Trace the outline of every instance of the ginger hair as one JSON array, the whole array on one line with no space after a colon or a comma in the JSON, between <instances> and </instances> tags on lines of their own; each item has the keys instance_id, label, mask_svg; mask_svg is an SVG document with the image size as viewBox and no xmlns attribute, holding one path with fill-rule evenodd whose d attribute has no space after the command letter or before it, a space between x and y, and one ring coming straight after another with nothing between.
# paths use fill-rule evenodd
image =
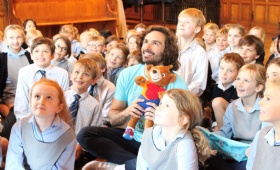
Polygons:
<instances>
[{"instance_id":1,"label":"ginger hair","mask_svg":"<svg viewBox=\"0 0 280 170\"><path fill-rule=\"evenodd\" d=\"M58 93L58 97L60 104L64 105L61 111L57 113L62 120L71 125L70 119L69 114L70 116L69 112L68 107L66 103L63 91L60 86L57 82L46 78L43 78L33 84L30 95L30 99L31 98L34 87L40 84L55 87Z\"/></svg>"}]
</instances>

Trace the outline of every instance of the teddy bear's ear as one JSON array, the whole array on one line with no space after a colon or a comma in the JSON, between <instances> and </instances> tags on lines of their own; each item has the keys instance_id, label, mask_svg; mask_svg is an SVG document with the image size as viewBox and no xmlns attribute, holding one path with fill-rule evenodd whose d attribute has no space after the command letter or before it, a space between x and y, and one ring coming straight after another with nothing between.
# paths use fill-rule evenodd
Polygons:
<instances>
[{"instance_id":1,"label":"teddy bear's ear","mask_svg":"<svg viewBox=\"0 0 280 170\"><path fill-rule=\"evenodd\" d=\"M173 67L173 65L170 65L168 66L169 68L170 71Z\"/></svg>"},{"instance_id":2,"label":"teddy bear's ear","mask_svg":"<svg viewBox=\"0 0 280 170\"><path fill-rule=\"evenodd\" d=\"M147 70L150 70L154 65L153 64L149 64L148 66L147 64Z\"/></svg>"},{"instance_id":3,"label":"teddy bear's ear","mask_svg":"<svg viewBox=\"0 0 280 170\"><path fill-rule=\"evenodd\" d=\"M170 83L177 81L176 80L176 75L174 74L170 75L173 77L171 78Z\"/></svg>"}]
</instances>

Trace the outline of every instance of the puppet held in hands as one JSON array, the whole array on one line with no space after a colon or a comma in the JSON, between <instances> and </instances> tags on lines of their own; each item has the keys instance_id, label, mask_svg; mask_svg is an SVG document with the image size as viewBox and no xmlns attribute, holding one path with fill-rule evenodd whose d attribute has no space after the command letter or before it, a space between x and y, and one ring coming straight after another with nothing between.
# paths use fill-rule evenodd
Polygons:
<instances>
[{"instance_id":1,"label":"puppet held in hands","mask_svg":"<svg viewBox=\"0 0 280 170\"><path fill-rule=\"evenodd\" d=\"M169 83L174 82L175 82L176 78L176 75L171 73L170 70L173 66L172 65L166 66L154 66L152 64L148 65L147 66L148 75L147 73L148 80L146 80L143 76L139 76L135 78L135 83L143 88L141 94L138 98L144 99L144 102L140 102L138 103L144 110L149 107L152 107L150 106L145 104L148 102L152 102L158 105L160 100L160 95L165 91L164 87L168 85ZM134 129L137 123L140 119L135 117L131 116L126 129L123 135L124 139L132 140L133 138L134 133ZM153 121L151 120L145 120L145 129L153 126ZM144 112L143 115L144 117Z\"/></svg>"}]
</instances>

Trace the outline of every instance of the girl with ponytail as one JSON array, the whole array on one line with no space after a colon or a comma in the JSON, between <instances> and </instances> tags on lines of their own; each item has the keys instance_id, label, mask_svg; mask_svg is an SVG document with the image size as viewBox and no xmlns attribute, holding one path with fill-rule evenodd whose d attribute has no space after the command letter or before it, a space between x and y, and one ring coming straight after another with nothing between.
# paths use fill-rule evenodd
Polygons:
<instances>
[{"instance_id":1,"label":"girl with ponytail","mask_svg":"<svg viewBox=\"0 0 280 170\"><path fill-rule=\"evenodd\" d=\"M198 164L199 160L203 164L206 159L215 153L215 151L211 150L206 139L197 127L202 118L202 107L198 98L192 92L180 89L171 89L164 93L159 106L156 108L154 122L156 126L145 130L143 136L137 159L137 169L179 169L198 170Z\"/></svg>"}]
</instances>

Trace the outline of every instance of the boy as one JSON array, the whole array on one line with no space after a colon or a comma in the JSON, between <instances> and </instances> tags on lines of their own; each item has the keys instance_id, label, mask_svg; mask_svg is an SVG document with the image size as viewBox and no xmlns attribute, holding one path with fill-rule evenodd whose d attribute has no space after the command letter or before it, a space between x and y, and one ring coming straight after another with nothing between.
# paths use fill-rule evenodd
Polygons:
<instances>
[{"instance_id":1,"label":"boy","mask_svg":"<svg viewBox=\"0 0 280 170\"><path fill-rule=\"evenodd\" d=\"M202 29L206 21L204 16L200 10L193 8L189 8L184 10L180 13L178 17L177 34L179 42L180 55L179 56L179 62L181 63L181 67L177 71L180 77L182 77L189 89L191 91L197 95L195 96L200 96L204 91L206 87L207 79L208 66L208 62L205 50L197 44L196 37Z\"/></svg>"},{"instance_id":2,"label":"boy","mask_svg":"<svg viewBox=\"0 0 280 170\"><path fill-rule=\"evenodd\" d=\"M211 54L211 52L213 52L215 50L216 46L215 42L216 38L216 34L219 29L219 26L218 28L217 24L210 22L211 23L207 23L204 27L203 30L204 34L203 32L203 37L206 48L207 55Z\"/></svg>"},{"instance_id":3,"label":"boy","mask_svg":"<svg viewBox=\"0 0 280 170\"><path fill-rule=\"evenodd\" d=\"M5 28L4 33L4 39L7 45L4 50L4 53L0 53L0 102L0 110L1 114L5 117L9 114L9 110L14 104L16 90L18 79L18 73L21 68L28 65L33 62L29 53L27 52L21 47L23 42L25 41L25 36L24 31L21 26L17 25L10 25Z\"/></svg>"},{"instance_id":4,"label":"boy","mask_svg":"<svg viewBox=\"0 0 280 170\"><path fill-rule=\"evenodd\" d=\"M252 169L256 170L267 169L274 170L279 169L280 163L277 158L279 158L279 147L280 143L279 130L280 116L279 111L280 107L279 103L280 97L280 78L276 78L271 80L267 81L263 99L259 102L260 108L260 120L263 122L270 122L274 126L269 126L259 131L256 135L250 147L250 151L246 167L247 170L252 170Z\"/></svg>"},{"instance_id":5,"label":"boy","mask_svg":"<svg viewBox=\"0 0 280 170\"><path fill-rule=\"evenodd\" d=\"M71 115L73 127L77 135L81 128L88 126L94 126L98 127L102 126L102 118L101 109L99 103L96 99L89 95L87 91L90 85L93 83L95 84L97 80L96 75L97 77L97 64L90 59L85 58L77 60L73 66L72 70L70 74L70 78L73 84L70 89L65 92L65 96L66 102L69 107L69 110ZM76 150L76 159L78 159L81 153L81 149L80 145L77 145Z\"/></svg>"},{"instance_id":6,"label":"boy","mask_svg":"<svg viewBox=\"0 0 280 170\"><path fill-rule=\"evenodd\" d=\"M96 99L100 104L102 111L103 121L103 125L110 126L110 121L108 115L108 114L115 90L115 85L109 81L104 78L103 75L106 70L106 61L103 56L97 53L89 53L91 54L86 54L81 58L88 58L93 60L97 65L97 71L96 82L93 82L90 86L88 90L88 93Z\"/></svg>"},{"instance_id":7,"label":"boy","mask_svg":"<svg viewBox=\"0 0 280 170\"><path fill-rule=\"evenodd\" d=\"M239 45L239 53L240 55L243 59L246 65L247 64L251 63L252 64L256 63L256 61L264 51L264 45L261 39L260 39L253 35L246 35L240 40ZM264 64L260 63L258 63L262 65Z\"/></svg>"},{"instance_id":8,"label":"boy","mask_svg":"<svg viewBox=\"0 0 280 170\"><path fill-rule=\"evenodd\" d=\"M141 51L139 50L135 50L131 52L130 52L127 57L127 62L126 67L130 67L141 63Z\"/></svg>"},{"instance_id":9,"label":"boy","mask_svg":"<svg viewBox=\"0 0 280 170\"><path fill-rule=\"evenodd\" d=\"M123 43L119 43L113 47L112 48L107 54L106 57L107 67L107 71L105 75L105 78L110 81L115 85L116 85L117 79L120 73L124 68L124 66L126 62L127 56L129 53L129 51L127 47Z\"/></svg>"},{"instance_id":10,"label":"boy","mask_svg":"<svg viewBox=\"0 0 280 170\"><path fill-rule=\"evenodd\" d=\"M29 99L29 93L31 88L34 83L42 78L46 78L54 80L59 84L64 91L69 88L69 83L68 72L64 69L51 65L51 61L53 58L55 47L53 42L51 39L44 37L41 37L34 39L33 43L31 47L31 54L34 64L29 65L24 67L19 70L18 81L16 92L14 111L17 119L18 120L29 115L30 114Z\"/></svg>"},{"instance_id":11,"label":"boy","mask_svg":"<svg viewBox=\"0 0 280 170\"><path fill-rule=\"evenodd\" d=\"M213 89L213 99L212 103L213 111L214 111L217 124L217 128L218 128L222 127L223 123L223 116L229 103L233 100L237 99L238 98L235 86L235 80L237 76L239 70L244 64L244 62L240 55L236 53L226 53L222 58L220 61L219 74L219 80Z\"/></svg>"},{"instance_id":12,"label":"boy","mask_svg":"<svg viewBox=\"0 0 280 170\"><path fill-rule=\"evenodd\" d=\"M212 54L207 55L208 59L209 60L212 72L212 76L211 74L212 79L216 82L218 82L219 78L218 79L219 63L221 58L225 53L229 53L229 50L227 50L228 45L229 47L227 39L228 29L224 27L219 30L216 35L216 47Z\"/></svg>"},{"instance_id":13,"label":"boy","mask_svg":"<svg viewBox=\"0 0 280 170\"><path fill-rule=\"evenodd\" d=\"M87 48L86 46L87 53L90 53L95 52L103 55L103 53L105 46L105 38L102 36L98 36L96 37L91 37L88 39Z\"/></svg>"},{"instance_id":14,"label":"boy","mask_svg":"<svg viewBox=\"0 0 280 170\"><path fill-rule=\"evenodd\" d=\"M85 31L81 33L80 38L80 44L82 48L81 49L79 53L77 53L77 57L75 58L79 59L81 53L82 54L86 54L87 52L86 48L87 49L88 42L90 38L95 36L99 36L99 33L98 32L94 33L94 32L89 30L85 30Z\"/></svg>"},{"instance_id":15,"label":"boy","mask_svg":"<svg viewBox=\"0 0 280 170\"><path fill-rule=\"evenodd\" d=\"M106 56L107 51L110 51L112 47L116 45L118 42L119 44L119 41L117 37L115 36L117 35L114 35L107 37L105 43L105 49L104 53Z\"/></svg>"}]
</instances>

